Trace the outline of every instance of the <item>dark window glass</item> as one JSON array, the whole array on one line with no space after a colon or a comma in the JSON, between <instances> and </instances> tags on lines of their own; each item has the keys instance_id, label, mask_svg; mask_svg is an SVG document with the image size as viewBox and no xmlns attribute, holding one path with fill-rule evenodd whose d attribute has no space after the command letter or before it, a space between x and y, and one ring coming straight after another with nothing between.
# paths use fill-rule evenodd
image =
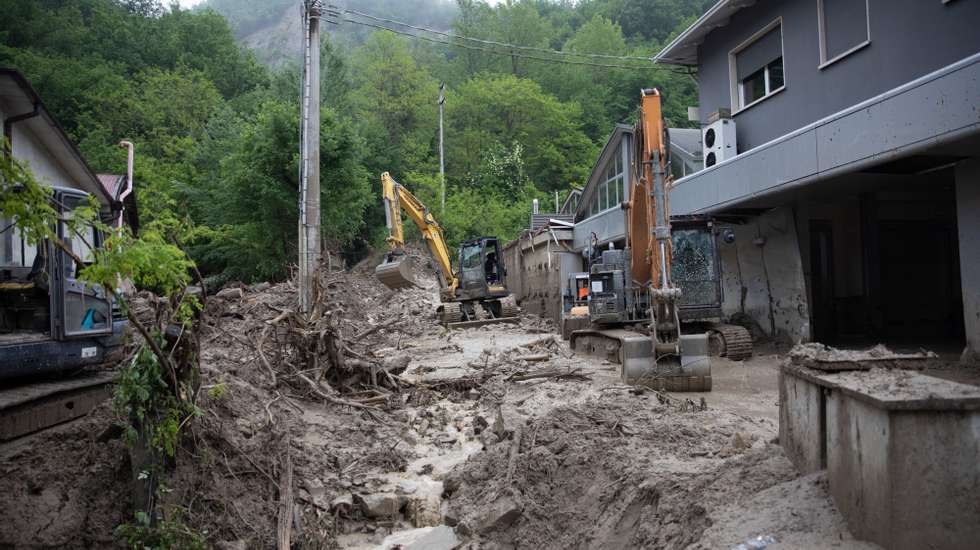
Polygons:
<instances>
[{"instance_id":1,"label":"dark window glass","mask_svg":"<svg viewBox=\"0 0 980 550\"><path fill-rule=\"evenodd\" d=\"M765 76L765 69L763 68L751 74L742 81L742 102L743 106L748 105L766 95Z\"/></svg>"},{"instance_id":2,"label":"dark window glass","mask_svg":"<svg viewBox=\"0 0 980 550\"><path fill-rule=\"evenodd\" d=\"M768 65L767 68L769 72L769 91L770 93L780 88L784 85L783 66L783 61L781 57Z\"/></svg>"}]
</instances>

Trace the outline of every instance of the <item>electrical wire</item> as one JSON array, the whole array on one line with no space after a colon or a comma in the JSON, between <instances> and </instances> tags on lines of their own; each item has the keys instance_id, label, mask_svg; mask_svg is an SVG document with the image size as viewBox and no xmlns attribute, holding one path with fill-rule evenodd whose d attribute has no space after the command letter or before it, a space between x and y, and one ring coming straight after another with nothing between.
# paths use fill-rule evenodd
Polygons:
<instances>
[{"instance_id":1,"label":"electrical wire","mask_svg":"<svg viewBox=\"0 0 980 550\"><path fill-rule=\"evenodd\" d=\"M632 70L657 70L671 72L682 75L688 75L689 73L670 68L659 66L646 66L596 63L595 62L549 58L514 52L508 52L465 44L448 42L441 40L396 29L381 25L344 17L343 21L387 31L401 35L451 47L458 47L470 50L483 52L501 56L513 57L550 63ZM647 61L651 60L643 58Z\"/></svg>"},{"instance_id":2,"label":"electrical wire","mask_svg":"<svg viewBox=\"0 0 980 550\"><path fill-rule=\"evenodd\" d=\"M398 25L454 39L470 41L493 46L552 54L561 56L584 57L625 61L631 61L636 60L650 62L654 61L651 57L627 56L555 50L530 46L518 45L454 34L429 28L417 26L400 21L379 17L349 9L341 9L332 6L332 9L339 10L345 13L352 14L380 22Z\"/></svg>"}]
</instances>

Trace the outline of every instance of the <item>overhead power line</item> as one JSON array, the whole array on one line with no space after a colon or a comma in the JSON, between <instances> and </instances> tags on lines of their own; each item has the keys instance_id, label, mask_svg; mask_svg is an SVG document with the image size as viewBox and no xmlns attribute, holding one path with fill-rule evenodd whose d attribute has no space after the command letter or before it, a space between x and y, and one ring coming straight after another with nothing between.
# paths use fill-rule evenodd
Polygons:
<instances>
[{"instance_id":1,"label":"overhead power line","mask_svg":"<svg viewBox=\"0 0 980 550\"><path fill-rule=\"evenodd\" d=\"M400 21L379 17L349 9L342 9L343 13L352 14L380 22L389 23L454 39L474 42L487 45L504 47L510 49L538 52L562 56L581 57L627 61L640 61L653 62L652 57L626 56L557 50L505 43L496 41L465 36L414 25Z\"/></svg>"},{"instance_id":2,"label":"overhead power line","mask_svg":"<svg viewBox=\"0 0 980 550\"><path fill-rule=\"evenodd\" d=\"M676 69L650 65L646 66L604 63L568 59L543 57L514 51L507 51L457 42L450 42L423 35L392 28L388 26L350 18L344 16L344 21L381 30L385 30L393 33L451 47L457 47L501 56L512 57L550 63L630 70L660 70L688 76L690 74ZM441 33L452 38L463 39L468 38L446 33ZM523 48L521 46L498 43L503 47ZM411 27L410 25L387 19L395 24L400 24ZM552 50L542 50L551 53L568 53ZM651 63L651 58L633 58L643 60ZM358 15L360 14L351 10L344 10Z\"/></svg>"}]
</instances>

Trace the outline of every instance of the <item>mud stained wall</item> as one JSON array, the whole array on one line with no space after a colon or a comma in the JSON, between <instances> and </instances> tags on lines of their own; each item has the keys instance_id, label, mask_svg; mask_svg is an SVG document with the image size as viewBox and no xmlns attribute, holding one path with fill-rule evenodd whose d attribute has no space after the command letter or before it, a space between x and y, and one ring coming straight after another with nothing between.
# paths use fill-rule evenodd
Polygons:
<instances>
[{"instance_id":1,"label":"mud stained wall","mask_svg":"<svg viewBox=\"0 0 980 550\"><path fill-rule=\"evenodd\" d=\"M955 178L960 267L966 340L966 348L962 359L980 362L980 215L980 161L974 159L959 164L956 169Z\"/></svg>"},{"instance_id":2,"label":"mud stained wall","mask_svg":"<svg viewBox=\"0 0 980 550\"><path fill-rule=\"evenodd\" d=\"M750 317L766 335L788 342L805 342L811 339L807 294L793 211L787 206L770 211L743 224L732 226L736 236L735 243L719 245L722 268L723 301L722 310L727 319L740 314Z\"/></svg>"},{"instance_id":3,"label":"mud stained wall","mask_svg":"<svg viewBox=\"0 0 980 550\"><path fill-rule=\"evenodd\" d=\"M552 319L556 324L560 323L562 312L562 294L564 283L570 273L581 270L582 261L579 255L571 250L572 231L544 231L531 235L527 235L507 244L503 252L508 287L524 311L533 314Z\"/></svg>"}]
</instances>

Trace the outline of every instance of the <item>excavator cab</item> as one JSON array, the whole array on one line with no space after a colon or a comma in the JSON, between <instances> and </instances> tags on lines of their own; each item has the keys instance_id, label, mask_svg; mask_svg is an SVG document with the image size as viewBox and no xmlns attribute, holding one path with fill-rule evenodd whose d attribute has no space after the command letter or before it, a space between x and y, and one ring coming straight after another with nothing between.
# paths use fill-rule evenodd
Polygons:
<instances>
[{"instance_id":1,"label":"excavator cab","mask_svg":"<svg viewBox=\"0 0 980 550\"><path fill-rule=\"evenodd\" d=\"M465 241L460 247L459 251L458 270L460 283L457 293L460 300L469 300L485 298L501 298L509 295L504 282L506 273L504 268L498 239L494 237L481 237Z\"/></svg>"}]
</instances>

